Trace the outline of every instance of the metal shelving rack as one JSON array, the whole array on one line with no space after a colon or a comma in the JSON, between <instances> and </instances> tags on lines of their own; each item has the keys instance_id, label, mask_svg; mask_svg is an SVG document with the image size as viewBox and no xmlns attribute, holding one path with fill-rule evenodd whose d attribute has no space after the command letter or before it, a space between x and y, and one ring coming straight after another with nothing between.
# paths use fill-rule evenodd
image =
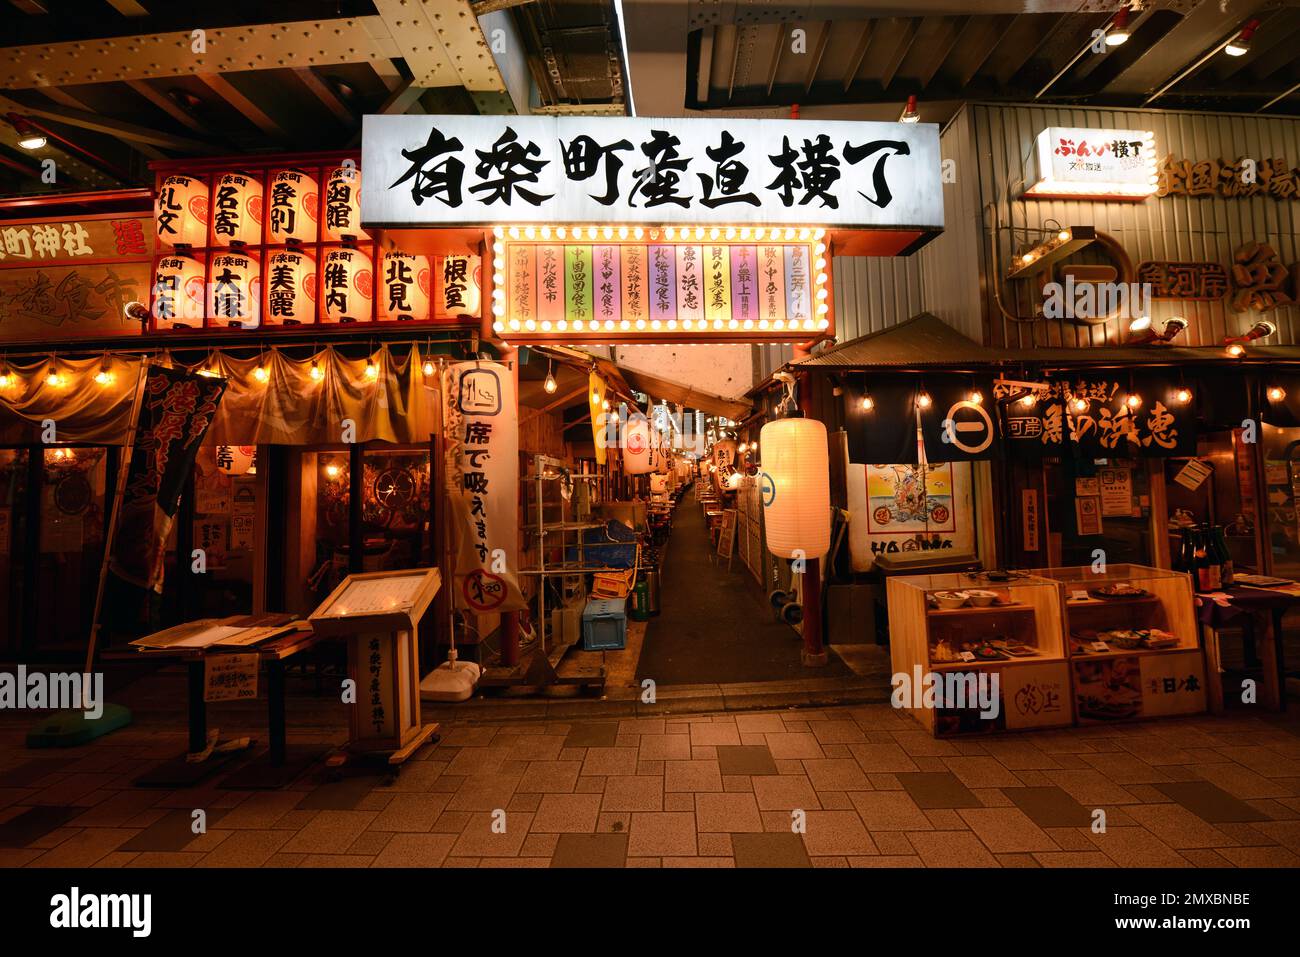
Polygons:
<instances>
[{"instance_id":1,"label":"metal shelving rack","mask_svg":"<svg viewBox=\"0 0 1300 957\"><path fill-rule=\"evenodd\" d=\"M524 477L527 500L525 514L531 520L523 527L535 544L538 558L536 567L520 569L520 574L539 578L538 607L535 623L537 637L531 648L521 649L521 660L514 668L494 667L486 670L481 684L537 686L555 684L604 687L606 674L603 651L600 666L577 669L561 675L558 668L566 653L577 641L577 637L556 641L552 635L547 610L547 580L561 579L560 590L566 601L579 598L585 607L587 597L586 574L609 570L603 566L588 566L582 531L602 527L600 522L578 521L572 516L573 497L560 494L547 497L548 482L558 489L565 480L595 482L601 477L595 474L571 472L562 460L539 454L534 456L532 473ZM547 551L560 548L561 562L548 564ZM570 547L576 547L578 562L567 561Z\"/></svg>"}]
</instances>

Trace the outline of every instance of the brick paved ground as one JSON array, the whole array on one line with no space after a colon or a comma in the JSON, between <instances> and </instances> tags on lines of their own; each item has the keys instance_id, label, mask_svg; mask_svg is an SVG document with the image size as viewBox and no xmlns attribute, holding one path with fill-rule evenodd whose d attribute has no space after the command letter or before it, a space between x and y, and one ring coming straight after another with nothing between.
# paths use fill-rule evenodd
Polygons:
<instances>
[{"instance_id":1,"label":"brick paved ground","mask_svg":"<svg viewBox=\"0 0 1300 957\"><path fill-rule=\"evenodd\" d=\"M701 866L994 866L1300 866L1300 725L1273 720L1207 717L952 742L937 742L885 704L818 711L793 710L591 721L444 725L442 742L422 750L394 781L363 775L330 782L319 768L284 791L229 791L210 783L175 792L132 788L134 777L183 748L184 735L138 725L68 752L25 751L16 727L0 734L0 864L7 866ZM189 825L195 807L207 811L208 833L195 836ZM1096 808L1106 811L1105 833L1090 828ZM791 829L796 812L802 812L803 833ZM504 833L492 827L504 811Z\"/></svg>"}]
</instances>

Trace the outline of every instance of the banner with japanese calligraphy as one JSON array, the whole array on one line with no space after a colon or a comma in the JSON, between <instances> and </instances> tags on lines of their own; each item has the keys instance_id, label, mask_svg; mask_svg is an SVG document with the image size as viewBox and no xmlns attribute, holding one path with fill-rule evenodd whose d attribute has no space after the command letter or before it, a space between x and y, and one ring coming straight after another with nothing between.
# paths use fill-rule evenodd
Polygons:
<instances>
[{"instance_id":1,"label":"banner with japanese calligraphy","mask_svg":"<svg viewBox=\"0 0 1300 957\"><path fill-rule=\"evenodd\" d=\"M455 558L453 597L457 608L479 614L515 611L526 607L518 585L518 420L513 373L506 364L484 361L452 362L445 370L443 383L444 433L446 437L446 489L451 510Z\"/></svg>"},{"instance_id":2,"label":"banner with japanese calligraphy","mask_svg":"<svg viewBox=\"0 0 1300 957\"><path fill-rule=\"evenodd\" d=\"M1176 372L1145 371L1133 373L1131 381L1118 382L1113 372L1095 371L1051 380L1048 388L1028 401L1018 400L1005 405L1006 437L1012 457L1073 455L1083 459L1136 456L1179 457L1196 455L1196 416L1193 402L1179 402L1180 383ZM994 393L1000 398L1021 391L1014 387L995 382Z\"/></svg>"},{"instance_id":3,"label":"banner with japanese calligraphy","mask_svg":"<svg viewBox=\"0 0 1300 957\"><path fill-rule=\"evenodd\" d=\"M761 223L938 230L943 226L938 127L930 124L718 118L367 115L363 124L362 221L368 226L404 227L444 223L462 225L504 222Z\"/></svg>"},{"instance_id":4,"label":"banner with japanese calligraphy","mask_svg":"<svg viewBox=\"0 0 1300 957\"><path fill-rule=\"evenodd\" d=\"M134 300L148 300L154 243L152 221L147 217L86 218L0 224L0 337L10 342L140 334L140 323L125 316L124 307Z\"/></svg>"},{"instance_id":5,"label":"banner with japanese calligraphy","mask_svg":"<svg viewBox=\"0 0 1300 957\"><path fill-rule=\"evenodd\" d=\"M225 391L226 380L161 366L148 367L123 498L120 506L118 532L109 568L120 578L139 587L161 591L166 543L179 506L182 490Z\"/></svg>"},{"instance_id":6,"label":"banner with japanese calligraphy","mask_svg":"<svg viewBox=\"0 0 1300 957\"><path fill-rule=\"evenodd\" d=\"M814 286L818 286L812 247L808 243L726 244L625 243L558 244L506 242L504 311L501 322L510 332L580 332L584 330L672 330L759 331L787 329L814 330Z\"/></svg>"},{"instance_id":7,"label":"banner with japanese calligraphy","mask_svg":"<svg viewBox=\"0 0 1300 957\"><path fill-rule=\"evenodd\" d=\"M920 423L926 461L932 463L993 459L999 449L999 435L995 422L996 411L991 402L992 382L987 377L976 380L969 376L950 375L946 376L925 376L922 385L929 402L920 406Z\"/></svg>"}]
</instances>

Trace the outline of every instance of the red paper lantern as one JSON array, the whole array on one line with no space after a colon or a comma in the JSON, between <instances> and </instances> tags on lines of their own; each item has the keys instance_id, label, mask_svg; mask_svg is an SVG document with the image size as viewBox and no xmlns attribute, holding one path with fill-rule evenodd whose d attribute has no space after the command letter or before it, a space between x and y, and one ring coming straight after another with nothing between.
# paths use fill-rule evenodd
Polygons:
<instances>
[{"instance_id":1,"label":"red paper lantern","mask_svg":"<svg viewBox=\"0 0 1300 957\"><path fill-rule=\"evenodd\" d=\"M256 328L259 324L261 283L256 259L244 253L222 253L213 257L209 280L208 317L213 325L247 329Z\"/></svg>"},{"instance_id":2,"label":"red paper lantern","mask_svg":"<svg viewBox=\"0 0 1300 957\"><path fill-rule=\"evenodd\" d=\"M361 175L356 165L344 165L329 172L326 185L324 205L323 238L328 241L339 242L349 239L366 240L370 238L360 225L361 220L360 205Z\"/></svg>"},{"instance_id":3,"label":"red paper lantern","mask_svg":"<svg viewBox=\"0 0 1300 957\"><path fill-rule=\"evenodd\" d=\"M152 312L157 330L164 330L176 328L202 328L205 313L204 296L205 266L200 262L188 256L173 255L161 257L156 267L152 292Z\"/></svg>"},{"instance_id":4,"label":"red paper lantern","mask_svg":"<svg viewBox=\"0 0 1300 957\"><path fill-rule=\"evenodd\" d=\"M322 270L321 307L321 321L330 323L368 321L372 316L373 288L373 267L370 257L360 250L345 247L332 249L326 254Z\"/></svg>"},{"instance_id":5,"label":"red paper lantern","mask_svg":"<svg viewBox=\"0 0 1300 957\"><path fill-rule=\"evenodd\" d=\"M159 243L165 246L185 245L199 247L204 246L207 240L209 212L208 207L208 192L206 184L197 178L183 175L171 175L163 179L155 207L155 228Z\"/></svg>"},{"instance_id":6,"label":"red paper lantern","mask_svg":"<svg viewBox=\"0 0 1300 957\"><path fill-rule=\"evenodd\" d=\"M216 247L229 246L233 244L256 245L260 243L262 234L263 190L260 179L243 172L231 172L221 175L216 181L212 194L211 237L210 245Z\"/></svg>"},{"instance_id":7,"label":"red paper lantern","mask_svg":"<svg viewBox=\"0 0 1300 957\"><path fill-rule=\"evenodd\" d=\"M316 279L315 261L308 254L300 250L290 249L275 252L268 257L264 288L263 323L268 326L293 325L315 322Z\"/></svg>"},{"instance_id":8,"label":"red paper lantern","mask_svg":"<svg viewBox=\"0 0 1300 957\"><path fill-rule=\"evenodd\" d=\"M268 212L268 240L273 243L284 243L289 241L310 242L316 241L319 198L319 188L316 180L305 172L290 169L274 173L269 181Z\"/></svg>"},{"instance_id":9,"label":"red paper lantern","mask_svg":"<svg viewBox=\"0 0 1300 957\"><path fill-rule=\"evenodd\" d=\"M412 320L423 321L429 319L431 273L428 257L398 252L387 252L383 258L383 282L380 291L379 319L390 321Z\"/></svg>"}]
</instances>

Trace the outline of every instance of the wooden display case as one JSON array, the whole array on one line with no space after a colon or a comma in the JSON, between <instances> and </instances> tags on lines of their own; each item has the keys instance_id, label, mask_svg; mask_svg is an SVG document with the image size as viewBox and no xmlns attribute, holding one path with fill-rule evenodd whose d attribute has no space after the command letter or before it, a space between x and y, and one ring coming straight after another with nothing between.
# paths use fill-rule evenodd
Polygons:
<instances>
[{"instance_id":1,"label":"wooden display case","mask_svg":"<svg viewBox=\"0 0 1300 957\"><path fill-rule=\"evenodd\" d=\"M1033 575L1019 575L1007 581L989 581L981 572L889 577L887 584L892 665L896 675L906 676L903 694L896 690L895 703L900 704L936 736L1069 725L1073 723L1059 584ZM941 706L928 706L917 689L926 682L941 680L954 689L969 676L997 677L998 708L954 707L950 696ZM996 603L978 607L968 601L959 607L941 607L936 595L974 590L994 593Z\"/></svg>"},{"instance_id":2,"label":"wooden display case","mask_svg":"<svg viewBox=\"0 0 1300 957\"><path fill-rule=\"evenodd\" d=\"M1207 706L1204 659L1200 644L1190 578L1184 573L1138 565L1117 564L1098 571L1089 566L1035 570L1036 575L1060 584L1066 624L1066 638L1076 718L1081 725L1203 712ZM1105 592L1116 586L1129 586L1139 592L1131 597L1108 597Z\"/></svg>"}]
</instances>

